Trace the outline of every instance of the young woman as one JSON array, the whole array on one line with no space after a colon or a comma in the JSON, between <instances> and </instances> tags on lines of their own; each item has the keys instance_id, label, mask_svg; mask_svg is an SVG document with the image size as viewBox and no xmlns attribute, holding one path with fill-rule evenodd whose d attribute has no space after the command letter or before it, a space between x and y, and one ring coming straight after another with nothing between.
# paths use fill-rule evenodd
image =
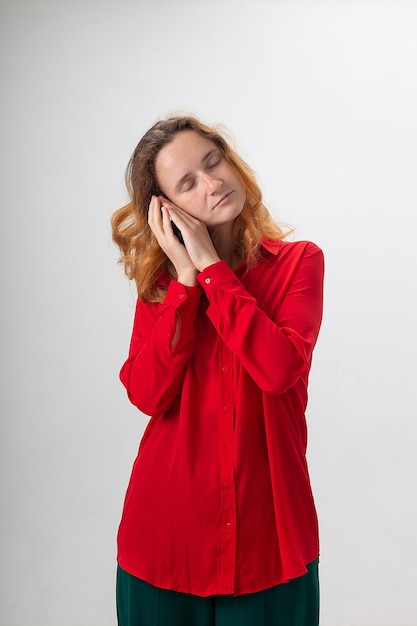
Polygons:
<instances>
[{"instance_id":1,"label":"young woman","mask_svg":"<svg viewBox=\"0 0 417 626\"><path fill-rule=\"evenodd\" d=\"M191 117L172 117L155 124L140 141L129 162L126 179L132 201L113 215L113 238L120 248L127 276L137 282L138 298L129 355L120 373L131 402L151 418L143 436L131 476L118 535L117 609L120 626L246 626L318 626L318 526L305 455L307 438L305 417L308 375L322 317L323 255L319 248L311 242L284 242L284 232L271 220L252 171L218 131Z\"/></svg>"}]
</instances>

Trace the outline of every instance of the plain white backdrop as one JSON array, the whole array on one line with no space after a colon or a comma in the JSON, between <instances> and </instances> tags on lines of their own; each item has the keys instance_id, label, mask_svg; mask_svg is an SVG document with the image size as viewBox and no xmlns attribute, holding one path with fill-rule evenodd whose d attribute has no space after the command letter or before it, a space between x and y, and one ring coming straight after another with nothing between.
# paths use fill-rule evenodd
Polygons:
<instances>
[{"instance_id":1,"label":"plain white backdrop","mask_svg":"<svg viewBox=\"0 0 417 626\"><path fill-rule=\"evenodd\" d=\"M417 545L416 462L416 372L417 86L417 9L415 1L183 0L3 0L1 4L2 89L1 236L2 310L1 443L1 626L114 626L115 538L127 481L146 418L130 405L117 376L127 353L136 295L117 265L118 253L111 241L109 221L113 211L125 202L124 169L138 139L158 118L174 111L191 111L209 123L222 123L233 133L239 151L257 172L267 205L275 217L296 227L295 238L313 240L323 248L327 261L325 317L311 376L309 411L309 462L321 527L322 626L416 626L415 594Z\"/></svg>"}]
</instances>

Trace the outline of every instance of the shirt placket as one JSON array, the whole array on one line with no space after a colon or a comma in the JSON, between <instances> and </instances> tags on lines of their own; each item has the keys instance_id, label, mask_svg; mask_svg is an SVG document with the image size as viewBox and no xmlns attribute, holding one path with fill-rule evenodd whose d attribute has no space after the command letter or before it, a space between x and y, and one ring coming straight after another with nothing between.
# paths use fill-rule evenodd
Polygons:
<instances>
[{"instance_id":1,"label":"shirt placket","mask_svg":"<svg viewBox=\"0 0 417 626\"><path fill-rule=\"evenodd\" d=\"M222 526L221 541L221 553L222 557L221 570L224 593L233 593L235 576L236 542L236 495L234 471L234 412L233 389L233 354L220 340L219 344L220 404L221 417L220 422L220 469L221 491L221 522Z\"/></svg>"}]
</instances>

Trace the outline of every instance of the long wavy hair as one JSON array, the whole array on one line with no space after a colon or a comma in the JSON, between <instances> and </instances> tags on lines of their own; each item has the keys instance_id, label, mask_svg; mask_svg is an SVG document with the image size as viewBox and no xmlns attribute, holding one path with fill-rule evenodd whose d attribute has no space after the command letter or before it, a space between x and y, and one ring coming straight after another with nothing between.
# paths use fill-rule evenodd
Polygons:
<instances>
[{"instance_id":1,"label":"long wavy hair","mask_svg":"<svg viewBox=\"0 0 417 626\"><path fill-rule=\"evenodd\" d=\"M155 172L155 162L157 154L167 144L171 142L177 133L186 130L192 130L215 143L224 155L225 159L235 167L241 178L246 192L246 198L242 212L238 217L237 237L235 247L237 253L241 258L246 257L248 266L253 267L259 259L260 242L263 237L271 239L282 239L287 235L272 219L268 211L262 202L262 194L251 169L229 144L219 131L204 124L192 116L172 116L158 122L148 130L139 142L130 159L126 170L125 179L131 202L116 211L112 217L112 238L121 251L120 263L124 265L124 269L128 278L136 282L139 300L154 302L163 302L170 279L177 279L174 266L160 247L148 224L148 209L152 195L161 195Z\"/></svg>"}]
</instances>

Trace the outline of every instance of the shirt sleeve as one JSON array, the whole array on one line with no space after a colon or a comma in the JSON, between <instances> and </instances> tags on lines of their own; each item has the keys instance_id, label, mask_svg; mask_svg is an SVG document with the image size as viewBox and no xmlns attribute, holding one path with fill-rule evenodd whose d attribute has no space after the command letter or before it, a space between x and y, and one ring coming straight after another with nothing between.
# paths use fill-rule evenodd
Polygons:
<instances>
[{"instance_id":1,"label":"shirt sleeve","mask_svg":"<svg viewBox=\"0 0 417 626\"><path fill-rule=\"evenodd\" d=\"M217 331L229 348L237 355L244 367L262 390L275 394L282 394L295 384L299 377L309 372L312 351L317 339L322 317L324 261L322 251L315 244L309 243L295 267L281 303L273 317L269 317L258 305L257 300L250 294L231 269L223 260L207 268L198 275L198 280L205 291L210 303L208 314Z\"/></svg>"},{"instance_id":2,"label":"shirt sleeve","mask_svg":"<svg viewBox=\"0 0 417 626\"><path fill-rule=\"evenodd\" d=\"M198 287L187 287L175 281L171 281L163 304L143 302L137 302L129 355L120 372L120 378L127 390L128 396L132 403L144 413L150 415L162 414L172 406L181 388L185 365L194 351L195 341L195 321L202 290ZM179 333L177 338L177 321L179 325Z\"/></svg>"}]
</instances>

